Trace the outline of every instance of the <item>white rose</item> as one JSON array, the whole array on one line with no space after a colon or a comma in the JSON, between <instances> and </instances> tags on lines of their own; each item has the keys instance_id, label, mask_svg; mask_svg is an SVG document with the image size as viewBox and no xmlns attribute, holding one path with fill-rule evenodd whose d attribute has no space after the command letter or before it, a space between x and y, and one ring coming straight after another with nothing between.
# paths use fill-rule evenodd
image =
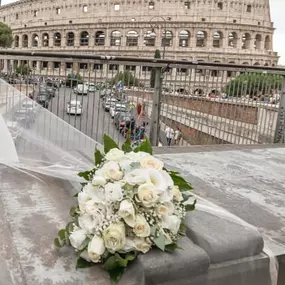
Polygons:
<instances>
[{"instance_id":1,"label":"white rose","mask_svg":"<svg viewBox=\"0 0 285 285\"><path fill-rule=\"evenodd\" d=\"M135 210L132 203L128 200L123 200L120 204L120 209L119 207L118 215L122 218L123 218L126 224L131 227L134 227L135 223Z\"/></svg>"},{"instance_id":2,"label":"white rose","mask_svg":"<svg viewBox=\"0 0 285 285\"><path fill-rule=\"evenodd\" d=\"M141 169L137 169L128 173L125 177L126 182L131 185L140 185L145 183L150 182L150 179L148 175L148 172Z\"/></svg>"},{"instance_id":3,"label":"white rose","mask_svg":"<svg viewBox=\"0 0 285 285\"><path fill-rule=\"evenodd\" d=\"M79 194L78 192L78 202L80 211L84 213L86 210L86 203L91 199L90 196L91 195L87 195L89 194L83 191L82 190Z\"/></svg>"},{"instance_id":4,"label":"white rose","mask_svg":"<svg viewBox=\"0 0 285 285\"><path fill-rule=\"evenodd\" d=\"M163 176L168 187L170 187L174 186L174 184L173 180L169 174L168 172L163 170L162 172L161 172Z\"/></svg>"},{"instance_id":5,"label":"white rose","mask_svg":"<svg viewBox=\"0 0 285 285\"><path fill-rule=\"evenodd\" d=\"M89 257L88 252L89 251L85 250L80 254L80 257L87 261L87 262L91 262L90 258Z\"/></svg>"},{"instance_id":6,"label":"white rose","mask_svg":"<svg viewBox=\"0 0 285 285\"><path fill-rule=\"evenodd\" d=\"M99 176L95 175L93 178L92 183L94 186L103 186L107 183L105 178L103 176Z\"/></svg>"},{"instance_id":7,"label":"white rose","mask_svg":"<svg viewBox=\"0 0 285 285\"><path fill-rule=\"evenodd\" d=\"M126 238L124 247L119 251L122 253L126 253L132 251L133 251L137 248L136 247L134 240L130 238Z\"/></svg>"},{"instance_id":8,"label":"white rose","mask_svg":"<svg viewBox=\"0 0 285 285\"><path fill-rule=\"evenodd\" d=\"M86 214L82 215L83 216L78 217L78 221L80 228L81 228L87 232L89 234L91 234L95 232L96 228L99 224L101 221L101 217L97 217Z\"/></svg>"},{"instance_id":9,"label":"white rose","mask_svg":"<svg viewBox=\"0 0 285 285\"><path fill-rule=\"evenodd\" d=\"M95 235L89 243L88 248L88 253L89 257L92 262L97 263L100 261L101 257L101 256L104 252L105 251L105 247L103 239Z\"/></svg>"},{"instance_id":10,"label":"white rose","mask_svg":"<svg viewBox=\"0 0 285 285\"><path fill-rule=\"evenodd\" d=\"M136 250L137 250L145 254L146 253L151 249L151 244L147 243L145 239L143 238L136 238L135 241Z\"/></svg>"},{"instance_id":11,"label":"white rose","mask_svg":"<svg viewBox=\"0 0 285 285\"><path fill-rule=\"evenodd\" d=\"M158 192L164 192L167 188L168 187L164 177L163 178L162 172L154 169L149 169L147 170L150 182L151 183L155 186Z\"/></svg>"},{"instance_id":12,"label":"white rose","mask_svg":"<svg viewBox=\"0 0 285 285\"><path fill-rule=\"evenodd\" d=\"M164 216L162 222L162 227L166 229L169 229L173 234L177 234L178 231L180 227L181 221L177 216L173 215L169 216Z\"/></svg>"},{"instance_id":13,"label":"white rose","mask_svg":"<svg viewBox=\"0 0 285 285\"><path fill-rule=\"evenodd\" d=\"M164 165L161 161L152 156L146 156L146 157L142 159L140 163L143 168L149 168L151 169L162 170Z\"/></svg>"},{"instance_id":14,"label":"white rose","mask_svg":"<svg viewBox=\"0 0 285 285\"><path fill-rule=\"evenodd\" d=\"M87 236L87 232L84 230L80 228L76 228L70 235L69 237L70 243L74 248L80 250L82 249L82 245Z\"/></svg>"},{"instance_id":15,"label":"white rose","mask_svg":"<svg viewBox=\"0 0 285 285\"><path fill-rule=\"evenodd\" d=\"M156 209L156 213L159 215L164 216L164 215L168 215L168 207L167 207L164 205L159 205Z\"/></svg>"},{"instance_id":16,"label":"white rose","mask_svg":"<svg viewBox=\"0 0 285 285\"><path fill-rule=\"evenodd\" d=\"M172 215L174 212L174 208L175 210L174 204L171 202L166 202L165 201L164 206L167 207L168 211L168 215Z\"/></svg>"},{"instance_id":17,"label":"white rose","mask_svg":"<svg viewBox=\"0 0 285 285\"><path fill-rule=\"evenodd\" d=\"M111 224L103 233L103 237L105 244L106 248L112 253L122 250L125 244L126 238L125 227L124 223L121 222L116 224Z\"/></svg>"},{"instance_id":18,"label":"white rose","mask_svg":"<svg viewBox=\"0 0 285 285\"><path fill-rule=\"evenodd\" d=\"M172 189L171 190L173 194L173 197L174 201L179 202L180 202L184 199L183 198L181 191L180 191L178 186L174 186L170 188Z\"/></svg>"},{"instance_id":19,"label":"white rose","mask_svg":"<svg viewBox=\"0 0 285 285\"><path fill-rule=\"evenodd\" d=\"M120 184L118 183L107 183L105 186L105 192L106 200L109 202L114 202L121 201L123 198L123 189L122 189Z\"/></svg>"},{"instance_id":20,"label":"white rose","mask_svg":"<svg viewBox=\"0 0 285 285\"><path fill-rule=\"evenodd\" d=\"M124 158L124 152L116 148L114 148L110 150L105 156L106 160L113 161L119 161Z\"/></svg>"},{"instance_id":21,"label":"white rose","mask_svg":"<svg viewBox=\"0 0 285 285\"><path fill-rule=\"evenodd\" d=\"M137 215L136 217L135 224L133 230L137 237L148 237L150 234L150 227L145 218L141 215Z\"/></svg>"},{"instance_id":22,"label":"white rose","mask_svg":"<svg viewBox=\"0 0 285 285\"><path fill-rule=\"evenodd\" d=\"M92 183L88 183L88 184L84 186L82 192L86 193L89 197L92 197L95 193L97 188L92 185Z\"/></svg>"},{"instance_id":23,"label":"white rose","mask_svg":"<svg viewBox=\"0 0 285 285\"><path fill-rule=\"evenodd\" d=\"M150 156L150 154L145 152L138 152L136 153L132 151L133 152L128 153L125 155L126 157L127 158L133 162L139 162L144 158Z\"/></svg>"},{"instance_id":24,"label":"white rose","mask_svg":"<svg viewBox=\"0 0 285 285\"><path fill-rule=\"evenodd\" d=\"M171 190L167 189L167 190L161 193L159 197L160 202L165 203L165 202L169 202L173 200L173 192Z\"/></svg>"},{"instance_id":25,"label":"white rose","mask_svg":"<svg viewBox=\"0 0 285 285\"><path fill-rule=\"evenodd\" d=\"M120 171L120 167L118 163L114 161L108 161L102 168L102 172L105 179L120 180L123 178L123 173L124 172ZM99 172L100 174L102 173L100 172Z\"/></svg>"},{"instance_id":26,"label":"white rose","mask_svg":"<svg viewBox=\"0 0 285 285\"><path fill-rule=\"evenodd\" d=\"M151 207L155 205L158 199L158 195L156 189L154 185L149 183L145 183L147 184L143 184L138 187L138 198L145 207Z\"/></svg>"}]
</instances>

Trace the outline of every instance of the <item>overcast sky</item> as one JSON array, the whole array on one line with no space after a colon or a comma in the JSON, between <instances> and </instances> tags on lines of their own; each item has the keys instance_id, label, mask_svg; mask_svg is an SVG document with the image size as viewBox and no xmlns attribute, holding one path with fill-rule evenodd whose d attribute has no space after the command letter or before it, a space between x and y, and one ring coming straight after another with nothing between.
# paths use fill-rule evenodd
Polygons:
<instances>
[{"instance_id":1,"label":"overcast sky","mask_svg":"<svg viewBox=\"0 0 285 285\"><path fill-rule=\"evenodd\" d=\"M270 0L271 6L271 10L272 20L275 24L274 25L276 29L274 37L274 51L277 51L281 57L279 63L285 65L285 0ZM15 2L15 0L2 0L2 4L11 3L11 2Z\"/></svg>"}]
</instances>

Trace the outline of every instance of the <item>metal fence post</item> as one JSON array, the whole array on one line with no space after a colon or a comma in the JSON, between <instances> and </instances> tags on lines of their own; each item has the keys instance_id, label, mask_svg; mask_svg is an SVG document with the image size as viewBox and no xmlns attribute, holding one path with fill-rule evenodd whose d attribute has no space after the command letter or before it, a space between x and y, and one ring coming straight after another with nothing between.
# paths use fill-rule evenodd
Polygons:
<instances>
[{"instance_id":1,"label":"metal fence post","mask_svg":"<svg viewBox=\"0 0 285 285\"><path fill-rule=\"evenodd\" d=\"M280 96L279 110L277 122L276 126L275 133L274 143L285 143L285 75L283 75L283 83Z\"/></svg>"},{"instance_id":2,"label":"metal fence post","mask_svg":"<svg viewBox=\"0 0 285 285\"><path fill-rule=\"evenodd\" d=\"M150 125L151 123L150 130L150 140L153 146L158 146L159 141L160 123L159 124L160 118L161 97L162 87L162 75L161 68L155 68L155 86L152 98L152 107L151 120Z\"/></svg>"}]
</instances>

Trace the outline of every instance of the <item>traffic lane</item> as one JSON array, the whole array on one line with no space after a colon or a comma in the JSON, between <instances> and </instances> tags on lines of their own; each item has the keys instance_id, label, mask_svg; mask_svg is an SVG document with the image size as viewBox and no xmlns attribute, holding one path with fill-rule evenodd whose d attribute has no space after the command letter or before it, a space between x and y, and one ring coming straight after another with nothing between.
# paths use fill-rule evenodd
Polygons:
<instances>
[{"instance_id":1,"label":"traffic lane","mask_svg":"<svg viewBox=\"0 0 285 285\"><path fill-rule=\"evenodd\" d=\"M73 93L72 89L68 88L60 88L56 94L57 95L50 100L49 110L65 121L96 141L102 144L102 138L105 133L112 137L115 141L119 143L123 143L124 139L120 133L116 129L113 123L113 120L108 112L105 112L102 106L102 100L99 95L99 92L91 93L87 95L78 95ZM73 100L82 101L83 111L81 116L77 116L71 115L66 113L67 107L67 103Z\"/></svg>"}]
</instances>

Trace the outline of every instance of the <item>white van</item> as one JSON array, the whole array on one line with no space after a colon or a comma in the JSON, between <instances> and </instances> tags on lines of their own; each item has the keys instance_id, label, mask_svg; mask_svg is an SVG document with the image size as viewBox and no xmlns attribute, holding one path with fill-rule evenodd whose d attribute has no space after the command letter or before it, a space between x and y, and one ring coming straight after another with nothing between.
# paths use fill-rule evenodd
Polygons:
<instances>
[{"instance_id":1,"label":"white van","mask_svg":"<svg viewBox=\"0 0 285 285\"><path fill-rule=\"evenodd\" d=\"M89 94L88 93L88 85L83 84L79 84L75 87L74 91L76 94L85 95Z\"/></svg>"}]
</instances>

